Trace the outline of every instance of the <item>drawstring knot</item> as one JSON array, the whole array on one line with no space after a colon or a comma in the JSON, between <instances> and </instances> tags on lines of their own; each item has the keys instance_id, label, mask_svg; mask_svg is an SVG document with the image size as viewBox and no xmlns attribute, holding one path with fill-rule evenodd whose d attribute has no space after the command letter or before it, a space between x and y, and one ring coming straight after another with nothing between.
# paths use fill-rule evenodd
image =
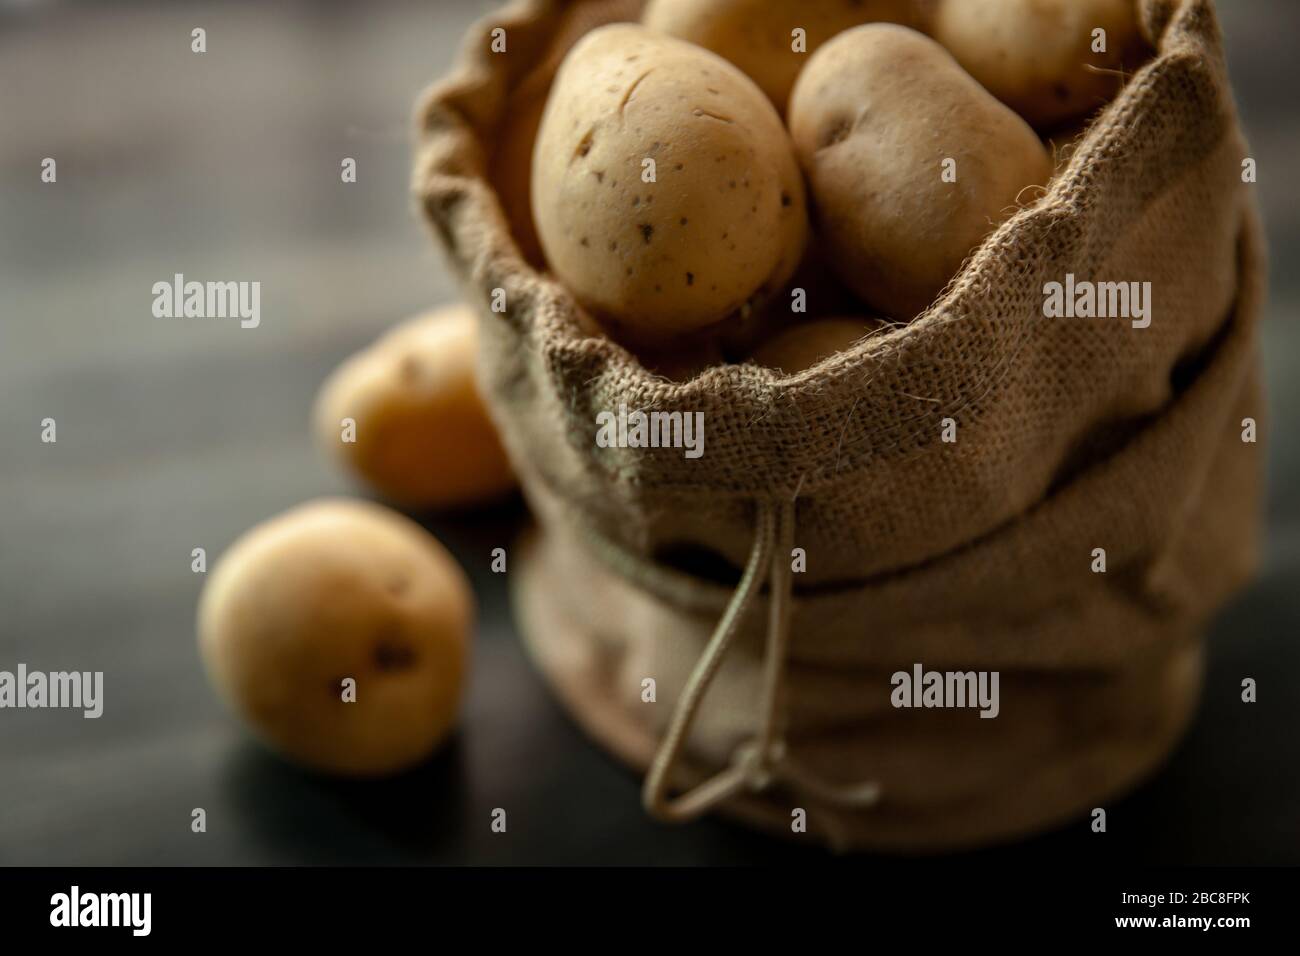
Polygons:
<instances>
[{"instance_id":1,"label":"drawstring knot","mask_svg":"<svg viewBox=\"0 0 1300 956\"><path fill-rule=\"evenodd\" d=\"M844 785L823 780L790 757L784 736L784 682L789 633L791 582L790 554L794 536L794 501L759 502L755 539L739 583L687 681L647 775L643 790L643 802L649 814L672 823L693 820L742 790L760 792L779 782L827 803L860 808L877 802L880 791L876 782ZM765 580L771 585L758 732L753 739L737 747L727 768L685 793L671 798L668 793L669 782L705 694L721 666L723 658Z\"/></svg>"},{"instance_id":2,"label":"drawstring knot","mask_svg":"<svg viewBox=\"0 0 1300 956\"><path fill-rule=\"evenodd\" d=\"M768 788L776 780L775 767L779 765L784 756L785 746L783 741L774 742L766 754L761 751L757 741L749 741L739 746L733 756L733 763L739 768L751 791L758 792Z\"/></svg>"}]
</instances>

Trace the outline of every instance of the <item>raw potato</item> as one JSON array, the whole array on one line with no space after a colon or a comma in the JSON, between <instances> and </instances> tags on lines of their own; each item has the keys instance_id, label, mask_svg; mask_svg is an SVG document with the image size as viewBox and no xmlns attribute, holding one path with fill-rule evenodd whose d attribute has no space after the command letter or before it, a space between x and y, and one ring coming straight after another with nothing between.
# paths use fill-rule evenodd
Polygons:
<instances>
[{"instance_id":1,"label":"raw potato","mask_svg":"<svg viewBox=\"0 0 1300 956\"><path fill-rule=\"evenodd\" d=\"M1115 96L1123 82L1118 72L1136 61L1144 43L1139 31L1134 0L945 0L937 14L933 33L977 81L1036 127L1048 128L1096 109ZM1106 31L1106 52L1093 52L1093 30L1100 28Z\"/></svg>"},{"instance_id":2,"label":"raw potato","mask_svg":"<svg viewBox=\"0 0 1300 956\"><path fill-rule=\"evenodd\" d=\"M337 455L384 498L407 507L447 507L476 503L505 494L516 485L510 465L475 383L478 320L469 306L457 305L431 311L401 325L339 366L322 387L314 414L319 443ZM356 442L343 442L341 421L347 417L356 420Z\"/></svg>"},{"instance_id":3,"label":"raw potato","mask_svg":"<svg viewBox=\"0 0 1300 956\"><path fill-rule=\"evenodd\" d=\"M533 216L549 266L574 295L624 339L646 345L663 344L675 336L716 323L779 288L797 266L808 233L803 182L780 118L758 88L730 63L705 50L636 25L616 24L591 31L573 48L560 69L544 113L533 160ZM642 179L652 159L655 182Z\"/></svg>"},{"instance_id":4,"label":"raw potato","mask_svg":"<svg viewBox=\"0 0 1300 956\"><path fill-rule=\"evenodd\" d=\"M837 317L817 320L789 327L754 351L753 360L759 364L792 373L800 372L837 353L848 349L864 337L881 328L879 321L864 318Z\"/></svg>"},{"instance_id":5,"label":"raw potato","mask_svg":"<svg viewBox=\"0 0 1300 956\"><path fill-rule=\"evenodd\" d=\"M214 569L199 601L198 624L200 648L209 677L220 694L265 742L295 762L326 772L362 776L390 774L420 762L444 739L454 724L462 691L474 611L471 593L463 572L440 544L417 524L387 508L368 502L326 499L302 505L248 531L228 549ZM344 701L344 679L355 680L355 701Z\"/></svg>"},{"instance_id":6,"label":"raw potato","mask_svg":"<svg viewBox=\"0 0 1300 956\"><path fill-rule=\"evenodd\" d=\"M809 178L820 236L839 278L879 311L897 320L909 320L929 306L981 240L1016 209L1017 198L1031 185L1048 183L1052 160L1034 132L1021 118L982 89L941 46L913 29L872 23L839 34L813 55L791 94L790 126L798 156ZM954 160L955 182L944 182L945 163Z\"/></svg>"},{"instance_id":7,"label":"raw potato","mask_svg":"<svg viewBox=\"0 0 1300 956\"><path fill-rule=\"evenodd\" d=\"M919 26L916 5L910 0L650 0L642 19L644 26L702 46L730 61L752 78L781 113L785 113L791 90L809 55L822 43L847 28L873 21L887 21ZM793 50L795 28L804 29L805 47L803 53Z\"/></svg>"}]
</instances>

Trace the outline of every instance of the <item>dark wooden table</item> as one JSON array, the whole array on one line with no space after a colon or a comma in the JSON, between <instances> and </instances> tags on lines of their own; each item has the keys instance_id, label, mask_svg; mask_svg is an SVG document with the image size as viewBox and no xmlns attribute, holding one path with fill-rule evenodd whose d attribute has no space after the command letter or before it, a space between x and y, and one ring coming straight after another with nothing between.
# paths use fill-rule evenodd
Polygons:
<instances>
[{"instance_id":1,"label":"dark wooden table","mask_svg":"<svg viewBox=\"0 0 1300 956\"><path fill-rule=\"evenodd\" d=\"M367 784L330 782L290 768L255 745L211 695L196 654L192 614L203 579L189 570L194 546L215 557L246 527L308 497L352 491L313 451L306 423L316 386L335 363L402 316L456 294L408 201L408 115L417 90L447 67L460 32L489 3L305 4L65 4L0 14L0 666L105 671L105 716L95 721L67 711L0 711L0 862L13 864L570 863L687 864L829 858L715 822L667 830L641 816L637 779L579 736L521 654L500 577L487 572L490 548L507 544L525 516L520 504L428 522L469 570L482 607L474 674L462 731L435 760L401 779ZM1272 406L1268 559L1260 579L1214 623L1206 699L1187 739L1158 777L1111 809L1109 837L1098 841L1082 825L978 857L1011 864L1122 859L1158 863L1300 863L1300 334L1293 320L1300 244L1300 120L1293 105L1300 6L1288 0L1234 0L1223 5L1240 101L1256 149L1275 262L1266 354ZM232 321L154 319L150 287L173 274L262 281L262 327L243 331ZM1260 680L1260 702L1251 708L1237 701L1242 676ZM490 834L491 808L509 808L509 835ZM345 155L358 160L359 182L343 186L338 166ZM57 158L57 184L39 182L43 157ZM190 30L206 28L208 53L190 53ZM57 419L57 444L38 440L42 418ZM207 833L190 832L194 807L207 810Z\"/></svg>"}]
</instances>

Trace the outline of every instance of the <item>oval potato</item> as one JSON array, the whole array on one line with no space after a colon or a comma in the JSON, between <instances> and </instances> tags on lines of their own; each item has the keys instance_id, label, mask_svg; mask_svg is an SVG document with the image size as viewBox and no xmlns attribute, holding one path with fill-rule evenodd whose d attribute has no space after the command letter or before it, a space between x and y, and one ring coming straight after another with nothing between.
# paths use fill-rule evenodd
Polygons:
<instances>
[{"instance_id":1,"label":"oval potato","mask_svg":"<svg viewBox=\"0 0 1300 956\"><path fill-rule=\"evenodd\" d=\"M796 268L808 233L803 183L781 120L759 89L732 64L701 48L630 24L614 24L591 31L570 52L561 66L545 110L534 153L532 198L535 223L549 267L577 298L623 337L649 346L718 322L780 286Z\"/></svg>"},{"instance_id":2,"label":"oval potato","mask_svg":"<svg viewBox=\"0 0 1300 956\"><path fill-rule=\"evenodd\" d=\"M821 47L800 76L791 98L790 125L798 157L808 176L821 240L839 277L878 311L896 320L909 320L929 306L981 240L1016 209L1017 198L1026 187L1047 182L1053 169L1049 155L1031 128L1017 115L982 89L939 44L914 30L890 24L870 24L845 31Z\"/></svg>"},{"instance_id":3,"label":"oval potato","mask_svg":"<svg viewBox=\"0 0 1300 956\"><path fill-rule=\"evenodd\" d=\"M1122 85L1122 70L1136 62L1144 44L1139 28L1134 0L943 0L933 26L934 35L985 88L1036 127L1047 129L1092 111L1112 98ZM1105 30L1105 52L1094 51L1096 29Z\"/></svg>"},{"instance_id":4,"label":"oval potato","mask_svg":"<svg viewBox=\"0 0 1300 956\"><path fill-rule=\"evenodd\" d=\"M513 472L476 385L477 317L467 305L456 305L428 312L399 326L339 366L321 388L313 417L319 443L386 499L410 508L441 508L477 503L502 495L516 486ZM347 417L355 420L355 442L343 442L341 422Z\"/></svg>"},{"instance_id":5,"label":"oval potato","mask_svg":"<svg viewBox=\"0 0 1300 956\"><path fill-rule=\"evenodd\" d=\"M914 0L650 0L642 16L644 26L704 47L735 64L760 87L780 113L785 113L797 75L819 45L843 30L871 21L888 21L919 27L921 18ZM802 50L797 50L795 30L802 30Z\"/></svg>"},{"instance_id":6,"label":"oval potato","mask_svg":"<svg viewBox=\"0 0 1300 956\"><path fill-rule=\"evenodd\" d=\"M326 499L302 505L247 531L224 553L206 582L197 611L201 656L217 692L262 740L296 763L335 774L367 776L395 773L426 758L453 728L462 692L474 611L472 595L463 572L441 545L419 525L385 507L367 502ZM355 701L344 700L344 680L355 680Z\"/></svg>"}]
</instances>

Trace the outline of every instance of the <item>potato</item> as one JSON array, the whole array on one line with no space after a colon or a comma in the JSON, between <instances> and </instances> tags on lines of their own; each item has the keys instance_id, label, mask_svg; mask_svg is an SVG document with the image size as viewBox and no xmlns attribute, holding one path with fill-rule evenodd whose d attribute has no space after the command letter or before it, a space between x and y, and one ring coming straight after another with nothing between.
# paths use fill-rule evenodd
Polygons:
<instances>
[{"instance_id":1,"label":"potato","mask_svg":"<svg viewBox=\"0 0 1300 956\"><path fill-rule=\"evenodd\" d=\"M1050 128L1095 109L1113 97L1123 83L1117 72L1138 61L1144 44L1139 31L1134 0L945 0L938 10L933 28L935 37L989 91L1038 128ZM1105 52L1093 52L1094 29L1105 29Z\"/></svg>"},{"instance_id":2,"label":"potato","mask_svg":"<svg viewBox=\"0 0 1300 956\"><path fill-rule=\"evenodd\" d=\"M928 307L981 240L1016 208L1017 197L1029 186L1049 181L1051 159L1030 126L981 88L941 46L918 32L891 24L868 24L839 34L813 54L791 95L790 124L796 151L809 179L819 234L836 273L864 300L889 317L907 321Z\"/></svg>"},{"instance_id":3,"label":"potato","mask_svg":"<svg viewBox=\"0 0 1300 956\"><path fill-rule=\"evenodd\" d=\"M470 307L458 305L430 311L400 326L339 366L321 388L314 415L318 441L386 499L408 507L447 507L480 502L504 494L516 485L510 465L475 383L477 319ZM342 422L346 417L355 420L355 442L344 442Z\"/></svg>"},{"instance_id":4,"label":"potato","mask_svg":"<svg viewBox=\"0 0 1300 956\"><path fill-rule=\"evenodd\" d=\"M785 114L790 92L809 55L822 43L847 28L873 21L888 21L920 26L913 0L650 0L641 20L645 26L707 48L736 65L758 84L780 113ZM803 29L803 51L795 52L795 29Z\"/></svg>"},{"instance_id":5,"label":"potato","mask_svg":"<svg viewBox=\"0 0 1300 956\"><path fill-rule=\"evenodd\" d=\"M791 373L800 372L837 353L848 349L866 336L882 328L882 323L877 320L855 317L836 317L816 320L786 328L757 349L752 357L756 363Z\"/></svg>"},{"instance_id":6,"label":"potato","mask_svg":"<svg viewBox=\"0 0 1300 956\"><path fill-rule=\"evenodd\" d=\"M558 278L621 338L652 346L718 322L779 287L796 268L808 233L803 183L781 120L759 89L730 63L699 47L628 24L614 24L589 32L570 52L561 66L545 110L534 154L532 196L534 219L548 264Z\"/></svg>"},{"instance_id":7,"label":"potato","mask_svg":"<svg viewBox=\"0 0 1300 956\"><path fill-rule=\"evenodd\" d=\"M267 744L298 764L332 773L363 776L393 773L425 759L446 736L454 724L463 686L474 607L466 576L435 539L411 520L371 502L323 499L297 507L246 532L224 554L208 579L198 606L198 631L202 660L218 693ZM355 681L354 701L345 700L345 678Z\"/></svg>"}]
</instances>

